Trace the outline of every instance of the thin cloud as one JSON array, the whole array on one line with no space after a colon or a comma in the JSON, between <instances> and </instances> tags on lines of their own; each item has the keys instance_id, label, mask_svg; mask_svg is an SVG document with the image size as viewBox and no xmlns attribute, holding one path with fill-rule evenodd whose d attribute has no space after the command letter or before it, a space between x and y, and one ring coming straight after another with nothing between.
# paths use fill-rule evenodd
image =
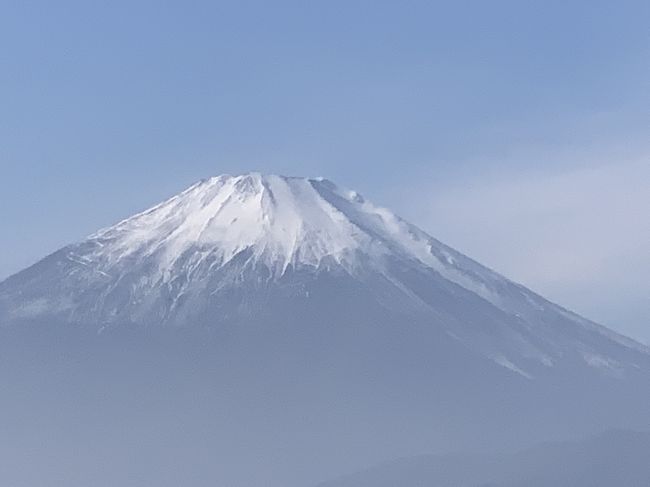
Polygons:
<instances>
[{"instance_id":1,"label":"thin cloud","mask_svg":"<svg viewBox=\"0 0 650 487\"><path fill-rule=\"evenodd\" d=\"M644 341L650 341L650 301L646 294L650 271L650 157L639 157L634 159L546 173L534 170L497 179L478 178L450 186L438 186L417 202L425 205L418 210L409 211L420 224L440 239L508 276L575 310Z\"/></svg>"}]
</instances>

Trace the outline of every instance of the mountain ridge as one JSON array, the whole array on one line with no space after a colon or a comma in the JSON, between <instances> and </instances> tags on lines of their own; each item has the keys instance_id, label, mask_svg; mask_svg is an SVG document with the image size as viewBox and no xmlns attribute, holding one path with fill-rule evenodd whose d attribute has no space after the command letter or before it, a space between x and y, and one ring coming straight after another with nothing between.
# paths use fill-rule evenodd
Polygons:
<instances>
[{"instance_id":1,"label":"mountain ridge","mask_svg":"<svg viewBox=\"0 0 650 487\"><path fill-rule=\"evenodd\" d=\"M397 484L403 487L419 487L425 485L443 487L609 487L614 485L628 487L645 487L650 477L650 468L646 460L650 450L650 433L619 430L611 430L579 440L545 442L515 453L486 455L473 454L423 455L398 459L318 484L317 487L392 487Z\"/></svg>"}]
</instances>

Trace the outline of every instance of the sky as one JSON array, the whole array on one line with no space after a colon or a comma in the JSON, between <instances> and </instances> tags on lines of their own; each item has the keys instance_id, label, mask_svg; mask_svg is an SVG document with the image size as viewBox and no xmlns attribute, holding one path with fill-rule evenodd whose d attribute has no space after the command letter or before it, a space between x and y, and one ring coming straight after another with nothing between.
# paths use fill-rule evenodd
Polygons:
<instances>
[{"instance_id":1,"label":"sky","mask_svg":"<svg viewBox=\"0 0 650 487\"><path fill-rule=\"evenodd\" d=\"M208 1L64 1L0 1L0 280L60 247L176 193L198 179L223 173L261 172L326 177L392 209L446 243L565 306L650 344L650 217L650 29L650 3L643 1L426 1L230 2Z\"/></svg>"}]
</instances>

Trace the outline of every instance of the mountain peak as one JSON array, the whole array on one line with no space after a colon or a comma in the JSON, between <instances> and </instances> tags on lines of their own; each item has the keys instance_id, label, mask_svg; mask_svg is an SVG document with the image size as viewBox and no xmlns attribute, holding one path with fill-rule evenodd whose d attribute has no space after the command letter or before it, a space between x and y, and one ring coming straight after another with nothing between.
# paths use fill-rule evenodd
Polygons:
<instances>
[{"instance_id":1,"label":"mountain peak","mask_svg":"<svg viewBox=\"0 0 650 487\"><path fill-rule=\"evenodd\" d=\"M222 175L200 181L181 193L150 209L92 235L89 240L99 243L109 258L123 259L132 256L157 256L161 272L166 271L188 251L201 253L217 265L224 265L243 252L250 252L253 259L282 274L289 267L318 267L324 263L335 263L349 269L356 265L355 258L360 253L377 257L390 251L431 264L428 240L389 211L371 204L354 191L342 189L325 178L305 178L250 173L239 176Z\"/></svg>"}]
</instances>

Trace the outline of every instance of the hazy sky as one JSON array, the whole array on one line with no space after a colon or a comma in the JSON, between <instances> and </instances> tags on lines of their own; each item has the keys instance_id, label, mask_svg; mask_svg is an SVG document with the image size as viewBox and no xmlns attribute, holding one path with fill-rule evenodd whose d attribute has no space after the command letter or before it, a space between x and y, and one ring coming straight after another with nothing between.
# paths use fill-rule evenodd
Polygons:
<instances>
[{"instance_id":1,"label":"hazy sky","mask_svg":"<svg viewBox=\"0 0 650 487\"><path fill-rule=\"evenodd\" d=\"M650 342L650 136L650 3L646 1L444 2L425 1L229 2L207 1L43 2L1 2L0 10L0 279L59 247L175 193L199 178L229 172L261 171L297 175L324 175L392 208L450 245L584 315Z\"/></svg>"}]
</instances>

